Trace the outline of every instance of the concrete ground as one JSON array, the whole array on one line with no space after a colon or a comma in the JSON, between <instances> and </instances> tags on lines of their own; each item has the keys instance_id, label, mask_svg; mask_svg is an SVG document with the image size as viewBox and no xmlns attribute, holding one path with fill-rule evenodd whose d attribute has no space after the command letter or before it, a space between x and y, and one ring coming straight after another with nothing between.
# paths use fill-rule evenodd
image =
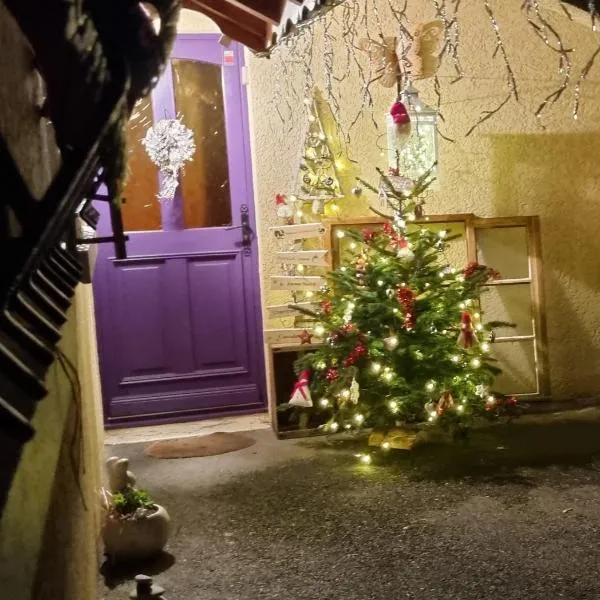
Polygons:
<instances>
[{"instance_id":1,"label":"concrete ground","mask_svg":"<svg viewBox=\"0 0 600 600\"><path fill-rule=\"evenodd\" d=\"M165 589L168 600L383 600L410 599L427 600L600 599L600 409L589 409L554 415L527 416L508 426L496 426L475 432L468 444L428 444L407 452L394 453L370 465L360 465L353 456L358 449L350 442L328 443L324 438L278 442L269 430L254 431L257 444L242 451L214 457L158 461L144 455L145 442L108 447L108 455L128 456L139 483L170 511L174 527L167 553L151 563L105 572L105 600L127 599L133 574L150 573Z\"/></svg>"}]
</instances>

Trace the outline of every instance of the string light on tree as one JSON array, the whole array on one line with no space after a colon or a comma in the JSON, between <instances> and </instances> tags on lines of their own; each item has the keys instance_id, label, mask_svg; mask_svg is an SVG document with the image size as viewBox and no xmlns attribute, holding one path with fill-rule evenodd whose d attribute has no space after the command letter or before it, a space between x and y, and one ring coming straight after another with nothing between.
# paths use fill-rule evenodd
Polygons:
<instances>
[{"instance_id":1,"label":"string light on tree","mask_svg":"<svg viewBox=\"0 0 600 600\"><path fill-rule=\"evenodd\" d=\"M298 311L315 320L313 330L317 336L322 328L327 342L302 355L295 365L299 373L308 368L312 374L311 391L314 397L334 399L327 408L331 413L328 431L332 431L331 423L339 423L341 428L383 427L394 428L399 423L429 423L433 426L452 427L462 426L478 416L495 417L503 404L497 404L492 412L488 410L486 401L498 370L486 354L487 344L476 338L473 331L487 326L471 312L492 275L492 270L480 265L468 265L459 270L443 263L443 255L436 251L436 244L448 240L447 230L422 232L422 227L405 228L407 217L420 201L418 196L426 190L431 177L430 173L415 182L408 195L390 188L387 199L394 215L377 230L338 229L336 235L347 240L347 257L343 265L329 273L327 288L318 292L319 306L327 305L326 311L297 307ZM408 247L415 256L409 261L395 259L399 247ZM378 189L361 182L372 191Z\"/></svg>"}]
</instances>

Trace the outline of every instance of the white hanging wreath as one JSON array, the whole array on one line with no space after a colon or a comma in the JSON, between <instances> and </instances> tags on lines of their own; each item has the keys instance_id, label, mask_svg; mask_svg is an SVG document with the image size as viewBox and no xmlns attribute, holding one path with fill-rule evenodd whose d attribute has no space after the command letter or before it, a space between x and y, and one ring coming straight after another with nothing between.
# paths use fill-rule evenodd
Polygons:
<instances>
[{"instance_id":1,"label":"white hanging wreath","mask_svg":"<svg viewBox=\"0 0 600 600\"><path fill-rule=\"evenodd\" d=\"M142 142L146 151L153 163L157 165L163 175L161 186L158 196L159 199L173 199L178 183L179 172L183 169L184 164L192 159L196 148L192 130L187 127L178 119L164 119L159 121L147 131Z\"/></svg>"}]
</instances>

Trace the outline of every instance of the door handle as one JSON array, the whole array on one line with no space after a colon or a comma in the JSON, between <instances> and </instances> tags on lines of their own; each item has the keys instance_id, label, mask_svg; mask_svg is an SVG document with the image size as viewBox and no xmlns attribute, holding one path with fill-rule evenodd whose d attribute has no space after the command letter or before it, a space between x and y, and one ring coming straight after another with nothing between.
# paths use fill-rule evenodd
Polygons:
<instances>
[{"instance_id":1,"label":"door handle","mask_svg":"<svg viewBox=\"0 0 600 600\"><path fill-rule=\"evenodd\" d=\"M241 229L242 235L241 245L244 249L244 255L249 255L252 242L254 238L254 232L250 226L249 209L246 204L241 204L240 210L241 224L237 226L232 226L225 228L228 230Z\"/></svg>"}]
</instances>

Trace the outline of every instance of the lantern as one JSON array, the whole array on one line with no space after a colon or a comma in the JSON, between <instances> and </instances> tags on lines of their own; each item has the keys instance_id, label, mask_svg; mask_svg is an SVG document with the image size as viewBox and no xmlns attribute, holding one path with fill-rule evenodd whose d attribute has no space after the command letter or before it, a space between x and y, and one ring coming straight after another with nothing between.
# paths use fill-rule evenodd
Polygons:
<instances>
[{"instance_id":1,"label":"lantern","mask_svg":"<svg viewBox=\"0 0 600 600\"><path fill-rule=\"evenodd\" d=\"M418 91L410 83L400 92L400 100L406 107L410 120L410 126L409 133L399 133L391 115L387 114L388 159L390 168L399 167L400 174L415 180L437 163L437 133L436 129L437 111L424 103L419 97ZM435 167L431 174L436 175Z\"/></svg>"}]
</instances>

